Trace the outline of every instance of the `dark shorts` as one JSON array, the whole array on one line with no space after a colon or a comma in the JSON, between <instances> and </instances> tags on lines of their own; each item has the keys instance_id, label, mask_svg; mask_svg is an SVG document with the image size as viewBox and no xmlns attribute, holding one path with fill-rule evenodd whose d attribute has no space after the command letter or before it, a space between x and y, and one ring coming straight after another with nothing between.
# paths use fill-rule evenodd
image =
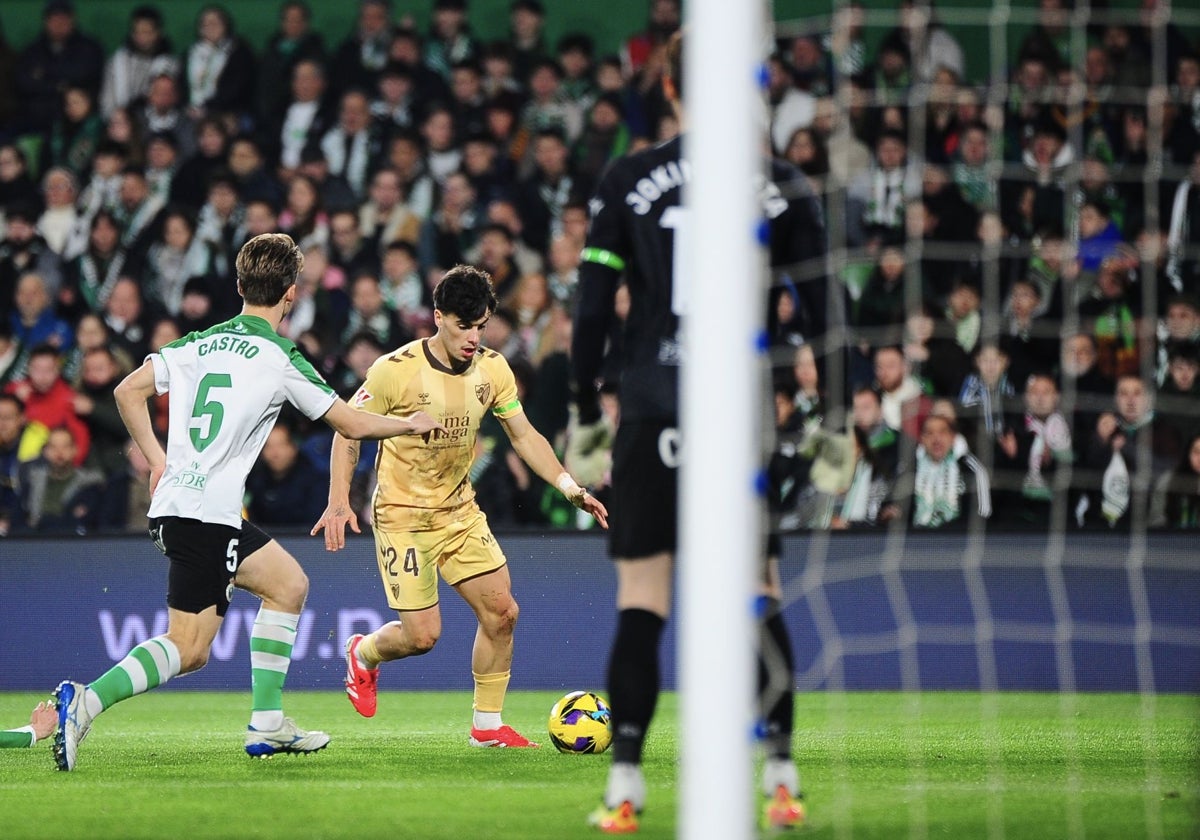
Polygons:
<instances>
[{"instance_id":1,"label":"dark shorts","mask_svg":"<svg viewBox=\"0 0 1200 840\"><path fill-rule=\"evenodd\" d=\"M170 560L167 601L169 607L184 612L197 614L216 604L218 615L224 616L227 611L237 568L244 559L270 542L271 538L256 526L243 519L241 528L178 517L158 517L149 520L150 535L156 545Z\"/></svg>"},{"instance_id":2,"label":"dark shorts","mask_svg":"<svg viewBox=\"0 0 1200 840\"><path fill-rule=\"evenodd\" d=\"M677 428L664 422L635 421L620 423L614 444L612 473L613 489L610 510L610 551L614 558L635 559L676 550L677 520L677 486L679 439Z\"/></svg>"}]
</instances>

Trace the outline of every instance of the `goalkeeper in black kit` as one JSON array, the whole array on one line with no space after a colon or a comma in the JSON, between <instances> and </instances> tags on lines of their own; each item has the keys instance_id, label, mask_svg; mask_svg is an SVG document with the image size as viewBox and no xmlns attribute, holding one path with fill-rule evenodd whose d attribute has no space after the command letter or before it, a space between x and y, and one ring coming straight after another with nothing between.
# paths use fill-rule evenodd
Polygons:
<instances>
[{"instance_id":1,"label":"goalkeeper in black kit","mask_svg":"<svg viewBox=\"0 0 1200 840\"><path fill-rule=\"evenodd\" d=\"M687 297L683 283L673 283L676 244L687 217L680 194L691 173L682 153L686 142L678 138L614 162L601 179L591 206L591 223L581 265L572 352L580 434L592 436L600 417L597 392L618 284L627 283L631 302L620 353L620 419L613 448L610 550L616 566L618 623L609 661L608 688L613 714L613 759L603 800L589 821L603 833L634 833L647 796L640 765L642 748L660 690L659 647L671 606L677 513L679 328ZM791 758L794 677L791 647L779 610L778 546L769 545L764 567L759 686L765 745L763 820L772 827L787 828L804 823L798 772ZM820 205L800 172L775 161L759 186L764 217L768 219L771 263L777 268L824 263L825 233ZM825 332L826 298L824 279L798 283L801 324L809 341ZM680 108L681 40L678 35L670 45L663 89L686 132L686 119ZM726 294L765 297L758 276L729 277ZM716 575L726 558L708 558ZM698 248L720 247L719 243L695 243ZM714 383L714 399L719 399L719 383Z\"/></svg>"}]
</instances>

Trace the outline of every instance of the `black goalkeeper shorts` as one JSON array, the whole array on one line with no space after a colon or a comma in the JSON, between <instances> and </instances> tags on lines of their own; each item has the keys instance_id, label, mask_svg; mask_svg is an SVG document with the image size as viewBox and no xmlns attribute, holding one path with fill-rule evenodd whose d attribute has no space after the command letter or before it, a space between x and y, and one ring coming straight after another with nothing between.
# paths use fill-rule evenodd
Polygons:
<instances>
[{"instance_id":1,"label":"black goalkeeper shorts","mask_svg":"<svg viewBox=\"0 0 1200 840\"><path fill-rule=\"evenodd\" d=\"M618 428L613 448L612 489L610 511L610 552L614 558L637 559L664 552L675 552L677 545L677 480L680 437L676 428L664 422L638 421L622 421Z\"/></svg>"}]
</instances>

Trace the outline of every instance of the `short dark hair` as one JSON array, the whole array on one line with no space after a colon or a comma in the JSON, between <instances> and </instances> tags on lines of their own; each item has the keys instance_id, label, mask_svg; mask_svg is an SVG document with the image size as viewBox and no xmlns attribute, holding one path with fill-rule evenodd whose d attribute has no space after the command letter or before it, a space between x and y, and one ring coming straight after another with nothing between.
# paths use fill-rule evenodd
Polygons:
<instances>
[{"instance_id":1,"label":"short dark hair","mask_svg":"<svg viewBox=\"0 0 1200 840\"><path fill-rule=\"evenodd\" d=\"M256 236L243 245L236 258L237 277L243 299L247 304L257 306L274 306L279 302L290 287L294 285L304 265L304 255L289 235L280 233L267 233Z\"/></svg>"},{"instance_id":2,"label":"short dark hair","mask_svg":"<svg viewBox=\"0 0 1200 840\"><path fill-rule=\"evenodd\" d=\"M496 311L498 302L493 289L490 275L484 270L469 265L457 265L445 273L433 291L434 308L444 315L451 314L468 321L474 321Z\"/></svg>"}]
</instances>

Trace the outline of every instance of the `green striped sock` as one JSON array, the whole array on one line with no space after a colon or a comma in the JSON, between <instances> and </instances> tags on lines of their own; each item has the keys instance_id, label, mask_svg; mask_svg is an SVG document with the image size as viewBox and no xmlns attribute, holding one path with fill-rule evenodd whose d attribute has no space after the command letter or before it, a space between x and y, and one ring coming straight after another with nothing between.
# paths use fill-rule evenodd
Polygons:
<instances>
[{"instance_id":1,"label":"green striped sock","mask_svg":"<svg viewBox=\"0 0 1200 840\"><path fill-rule=\"evenodd\" d=\"M250 642L252 674L252 709L251 726L260 731L278 729L282 724L282 690L290 663L300 615L292 614L260 608L253 627Z\"/></svg>"},{"instance_id":2,"label":"green striped sock","mask_svg":"<svg viewBox=\"0 0 1200 840\"><path fill-rule=\"evenodd\" d=\"M181 668L179 651L175 645L166 635L152 638L135 647L116 665L88 686L88 710L95 714L119 702L157 687L180 673ZM99 708L94 708L92 701L93 694L99 701Z\"/></svg>"}]
</instances>

